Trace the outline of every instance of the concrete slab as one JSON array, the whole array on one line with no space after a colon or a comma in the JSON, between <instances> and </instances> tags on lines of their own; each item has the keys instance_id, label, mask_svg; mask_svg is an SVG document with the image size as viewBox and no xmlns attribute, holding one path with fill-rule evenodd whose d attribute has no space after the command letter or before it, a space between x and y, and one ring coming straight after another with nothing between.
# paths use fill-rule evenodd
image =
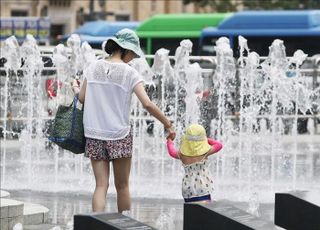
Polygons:
<instances>
[{"instance_id":1,"label":"concrete slab","mask_svg":"<svg viewBox=\"0 0 320 230\"><path fill-rule=\"evenodd\" d=\"M0 208L1 220L0 229L5 230L11 230L15 224L19 223L23 223L23 209L24 205L23 202L11 199L0 198Z\"/></svg>"},{"instance_id":2,"label":"concrete slab","mask_svg":"<svg viewBox=\"0 0 320 230\"><path fill-rule=\"evenodd\" d=\"M24 215L23 214L23 206L24 206L23 202L11 199L1 198L0 201L0 209L1 219L4 218L15 217Z\"/></svg>"},{"instance_id":3,"label":"concrete slab","mask_svg":"<svg viewBox=\"0 0 320 230\"><path fill-rule=\"evenodd\" d=\"M9 217L8 220L8 230L12 230L14 226L18 223L24 224L23 223L23 216L18 216L14 217ZM6 230L5 228L4 230Z\"/></svg>"},{"instance_id":4,"label":"concrete slab","mask_svg":"<svg viewBox=\"0 0 320 230\"><path fill-rule=\"evenodd\" d=\"M23 226L23 230L61 230L63 229L59 226L51 224L41 224L37 225L25 225Z\"/></svg>"},{"instance_id":5,"label":"concrete slab","mask_svg":"<svg viewBox=\"0 0 320 230\"><path fill-rule=\"evenodd\" d=\"M20 201L9 199L1 198L1 210L0 208L1 214L1 229L5 230L9 229L11 230L15 224L20 223L24 225L37 225L47 223L48 219L48 215L49 209L41 205L32 203L24 203ZM52 225L51 228L55 227L55 225ZM43 227L38 229L44 229Z\"/></svg>"},{"instance_id":6,"label":"concrete slab","mask_svg":"<svg viewBox=\"0 0 320 230\"><path fill-rule=\"evenodd\" d=\"M0 229L3 230L12 230L14 225L18 223L23 223L23 216L15 216L17 217L13 217L1 218L0 223Z\"/></svg>"},{"instance_id":7,"label":"concrete slab","mask_svg":"<svg viewBox=\"0 0 320 230\"><path fill-rule=\"evenodd\" d=\"M1 229L8 230L9 228L9 218L1 218L0 221L0 227Z\"/></svg>"},{"instance_id":8,"label":"concrete slab","mask_svg":"<svg viewBox=\"0 0 320 230\"><path fill-rule=\"evenodd\" d=\"M48 215L49 209L41 205L32 203L24 203L24 209L23 213L24 217L24 222L22 222L26 225L35 225L40 224L47 223L48 219Z\"/></svg>"},{"instance_id":9,"label":"concrete slab","mask_svg":"<svg viewBox=\"0 0 320 230\"><path fill-rule=\"evenodd\" d=\"M6 191L2 190L0 190L0 198L9 198L10 197L10 193Z\"/></svg>"}]
</instances>

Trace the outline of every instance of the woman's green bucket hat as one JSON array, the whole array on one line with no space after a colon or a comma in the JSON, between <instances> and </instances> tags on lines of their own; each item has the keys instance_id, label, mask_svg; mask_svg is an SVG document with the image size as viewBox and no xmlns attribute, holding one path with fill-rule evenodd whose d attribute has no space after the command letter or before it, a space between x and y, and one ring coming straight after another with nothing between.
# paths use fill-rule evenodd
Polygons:
<instances>
[{"instance_id":1,"label":"woman's green bucket hat","mask_svg":"<svg viewBox=\"0 0 320 230\"><path fill-rule=\"evenodd\" d=\"M112 40L118 44L121 47L125 49L133 51L138 57L144 56L143 55L143 53L140 47L140 44L139 39L135 32L133 30L126 28L117 32L114 36L107 39L105 43L106 45L108 41Z\"/></svg>"}]
</instances>

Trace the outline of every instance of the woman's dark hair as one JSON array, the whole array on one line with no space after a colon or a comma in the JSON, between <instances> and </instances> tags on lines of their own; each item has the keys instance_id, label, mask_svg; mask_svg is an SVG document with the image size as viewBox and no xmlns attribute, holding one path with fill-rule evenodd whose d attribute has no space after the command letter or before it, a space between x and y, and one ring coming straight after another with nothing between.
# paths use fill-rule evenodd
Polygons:
<instances>
[{"instance_id":1,"label":"woman's dark hair","mask_svg":"<svg viewBox=\"0 0 320 230\"><path fill-rule=\"evenodd\" d=\"M105 52L109 54L110 55L115 52L118 51L120 51L121 55L121 59L123 59L126 54L127 54L128 50L123 48L116 43L116 42L112 40L108 40L104 48Z\"/></svg>"}]
</instances>

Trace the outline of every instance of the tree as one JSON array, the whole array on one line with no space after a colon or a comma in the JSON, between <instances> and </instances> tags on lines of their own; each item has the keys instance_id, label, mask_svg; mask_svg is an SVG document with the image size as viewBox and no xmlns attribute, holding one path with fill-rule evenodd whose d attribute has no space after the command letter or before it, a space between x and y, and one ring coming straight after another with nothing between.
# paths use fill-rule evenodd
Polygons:
<instances>
[{"instance_id":1,"label":"tree","mask_svg":"<svg viewBox=\"0 0 320 230\"><path fill-rule=\"evenodd\" d=\"M259 9L257 10L263 9L267 10L276 9L297 9L304 8L305 5L308 0L307 1L303 0L243 0L243 6L247 9Z\"/></svg>"},{"instance_id":2,"label":"tree","mask_svg":"<svg viewBox=\"0 0 320 230\"><path fill-rule=\"evenodd\" d=\"M232 12L237 10L237 6L239 3L238 1L230 0L183 0L184 4L194 3L195 4L200 7L204 7L208 6L210 7L212 11L223 12Z\"/></svg>"},{"instance_id":3,"label":"tree","mask_svg":"<svg viewBox=\"0 0 320 230\"><path fill-rule=\"evenodd\" d=\"M241 5L246 9L253 10L259 10L266 9L264 10L279 9L320 9L320 0L183 0L184 4L194 3L200 7L204 7L208 6L214 11L220 12L237 11L237 7Z\"/></svg>"}]
</instances>

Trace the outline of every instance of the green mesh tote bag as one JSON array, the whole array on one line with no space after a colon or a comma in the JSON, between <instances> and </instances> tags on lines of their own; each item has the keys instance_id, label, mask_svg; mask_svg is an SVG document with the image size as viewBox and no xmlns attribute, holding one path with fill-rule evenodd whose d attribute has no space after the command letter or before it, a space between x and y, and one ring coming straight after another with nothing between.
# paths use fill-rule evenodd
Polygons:
<instances>
[{"instance_id":1,"label":"green mesh tote bag","mask_svg":"<svg viewBox=\"0 0 320 230\"><path fill-rule=\"evenodd\" d=\"M58 109L50 131L49 132L49 140L55 143L62 148L70 151L76 154L84 153L85 149L85 141L83 123L83 104L81 109L77 108L78 97L75 96L70 106L60 105Z\"/></svg>"}]
</instances>

